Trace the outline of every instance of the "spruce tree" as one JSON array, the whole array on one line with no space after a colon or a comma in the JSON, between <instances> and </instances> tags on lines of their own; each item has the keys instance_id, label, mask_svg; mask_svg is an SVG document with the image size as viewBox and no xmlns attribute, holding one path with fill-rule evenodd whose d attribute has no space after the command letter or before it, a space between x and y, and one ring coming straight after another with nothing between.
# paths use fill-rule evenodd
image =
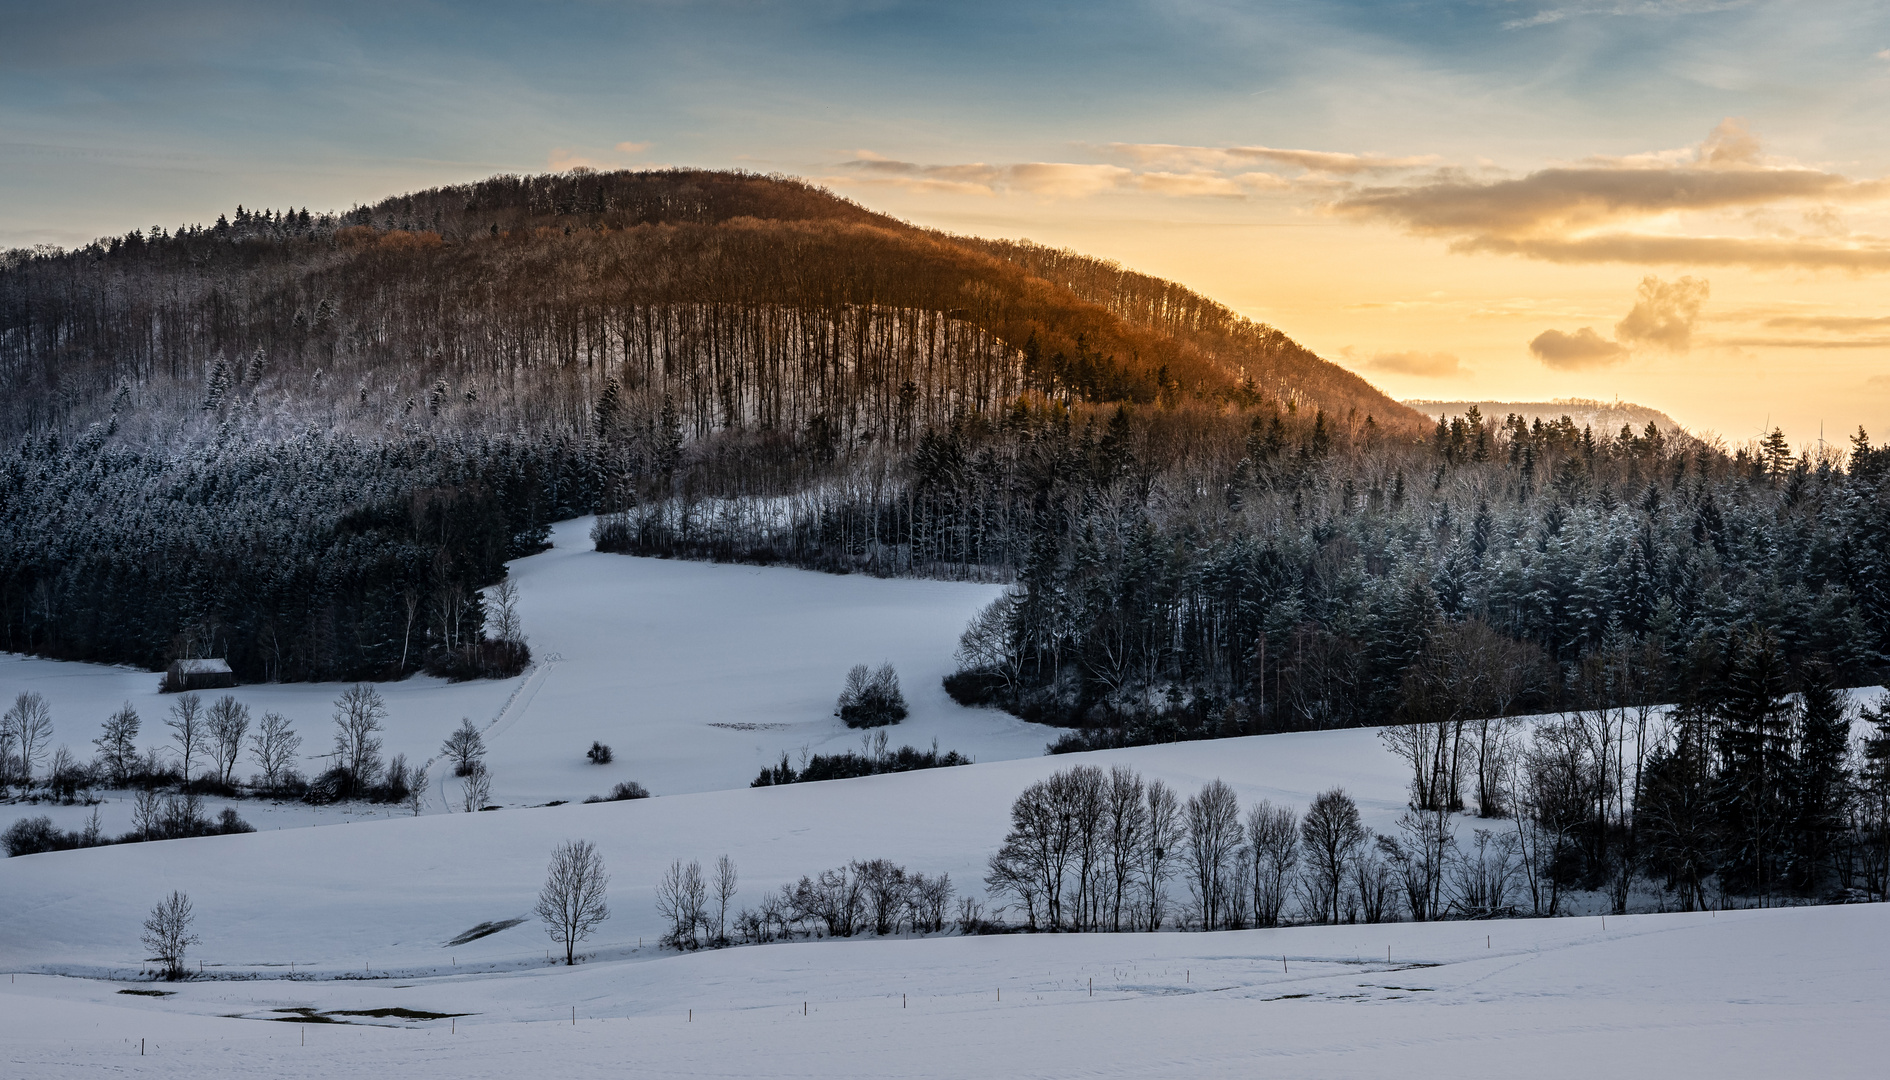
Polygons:
<instances>
[{"instance_id":1,"label":"spruce tree","mask_svg":"<svg viewBox=\"0 0 1890 1080\"><path fill-rule=\"evenodd\" d=\"M1728 888L1755 893L1765 902L1776 893L1789 851L1790 786L1796 767L1793 751L1792 712L1785 698L1787 670L1775 638L1768 631L1754 631L1735 646L1718 698L1720 770L1717 777L1715 800L1727 854L1721 875Z\"/></svg>"},{"instance_id":2,"label":"spruce tree","mask_svg":"<svg viewBox=\"0 0 1890 1080\"><path fill-rule=\"evenodd\" d=\"M1847 799L1847 759L1850 717L1847 695L1836 686L1831 670L1824 664L1813 664L1806 667L1798 718L1798 747L1791 780L1792 841L1791 882L1807 894L1818 887L1829 868L1833 841L1844 823Z\"/></svg>"}]
</instances>

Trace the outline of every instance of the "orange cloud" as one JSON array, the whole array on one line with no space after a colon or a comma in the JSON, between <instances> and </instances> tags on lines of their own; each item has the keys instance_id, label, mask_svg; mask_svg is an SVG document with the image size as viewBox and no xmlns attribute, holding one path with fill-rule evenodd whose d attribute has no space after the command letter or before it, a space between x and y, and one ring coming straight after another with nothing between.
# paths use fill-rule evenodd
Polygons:
<instances>
[{"instance_id":1,"label":"orange cloud","mask_svg":"<svg viewBox=\"0 0 1890 1080\"><path fill-rule=\"evenodd\" d=\"M1396 374L1426 377L1444 377L1470 374L1457 355L1446 352L1401 351L1376 354L1362 365L1373 370Z\"/></svg>"},{"instance_id":2,"label":"orange cloud","mask_svg":"<svg viewBox=\"0 0 1890 1080\"><path fill-rule=\"evenodd\" d=\"M1710 291L1709 282L1684 276L1670 284L1650 275L1640 283L1637 302L1626 317L1614 327L1617 341L1628 345L1644 344L1679 353L1688 352L1693 325L1698 317L1700 308Z\"/></svg>"},{"instance_id":3,"label":"orange cloud","mask_svg":"<svg viewBox=\"0 0 1890 1080\"><path fill-rule=\"evenodd\" d=\"M1629 355L1628 350L1618 343L1603 338L1590 327L1583 327L1572 334L1553 329L1544 331L1529 343L1529 350L1548 367L1566 370L1576 370L1604 366L1622 361Z\"/></svg>"},{"instance_id":4,"label":"orange cloud","mask_svg":"<svg viewBox=\"0 0 1890 1080\"><path fill-rule=\"evenodd\" d=\"M1050 197L1077 198L1120 188L1136 176L1131 170L1120 166L1065 163L1031 163L992 165L983 163L932 165L889 159L868 151L860 151L855 158L844 163L844 167L866 178L923 190L946 190L991 195L1004 188Z\"/></svg>"},{"instance_id":5,"label":"orange cloud","mask_svg":"<svg viewBox=\"0 0 1890 1080\"><path fill-rule=\"evenodd\" d=\"M1172 144L1110 143L1104 149L1108 152L1144 165L1183 163L1219 168L1237 167L1242 163L1263 161L1300 168L1305 171L1346 175L1405 170L1437 164L1441 160L1434 155L1391 157L1380 155L1249 146L1210 147Z\"/></svg>"},{"instance_id":6,"label":"orange cloud","mask_svg":"<svg viewBox=\"0 0 1890 1080\"><path fill-rule=\"evenodd\" d=\"M1355 220L1388 222L1416 235L1449 237L1453 251L1510 254L1561 263L1671 263L1890 270L1890 244L1877 237L1844 237L1841 229L1821 228L1822 236L1777 238L1724 235L1726 228L1693 226L1688 236L1679 222L1702 215L1734 215L1734 226L1748 231L1771 210L1808 203L1817 221L1834 222L1833 204L1890 204L1890 182L1858 179L1827 171L1771 163L1743 122L1729 117L1694 148L1543 169L1519 178L1483 180L1452 171L1415 183L1348 190L1328 204L1328 212ZM1633 231L1637 224L1658 222L1655 232Z\"/></svg>"}]
</instances>

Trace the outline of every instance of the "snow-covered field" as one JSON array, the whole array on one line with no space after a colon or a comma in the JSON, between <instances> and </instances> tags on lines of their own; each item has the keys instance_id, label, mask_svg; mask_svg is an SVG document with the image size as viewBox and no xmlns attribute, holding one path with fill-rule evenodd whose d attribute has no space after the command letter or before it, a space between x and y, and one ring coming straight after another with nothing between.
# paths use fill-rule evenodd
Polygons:
<instances>
[{"instance_id":1,"label":"snow-covered field","mask_svg":"<svg viewBox=\"0 0 1890 1080\"><path fill-rule=\"evenodd\" d=\"M524 916L538 893L551 847L570 837L596 842L610 872L613 915L588 948L601 959L638 955L638 939L652 946L663 930L652 899L657 877L672 860L734 858L743 878L735 904L753 904L763 891L851 860L885 857L918 871L950 873L960 890L982 891L984 864L1006 833L1010 803L1028 783L1079 761L1131 764L1189 794L1217 775L1233 785L1244 803L1261 796L1303 808L1317 792L1341 781L1358 797L1367 824L1389 829L1405 797L1402 767L1369 730L1242 738L1058 757L1038 757L844 781L678 795L635 801L352 822L346 826L109 847L0 860L0 953L9 969L128 977L141 968L137 926L158 895L178 888L191 894L206 932L192 956L222 974L271 972L294 963L299 973L427 975L472 967L510 969L544 962L547 940L540 925L529 923L449 950L442 943L481 923Z\"/></svg>"},{"instance_id":2,"label":"snow-covered field","mask_svg":"<svg viewBox=\"0 0 1890 1080\"><path fill-rule=\"evenodd\" d=\"M1023 786L1075 763L1128 764L1187 793L1219 776L1248 804L1261 797L1303 809L1318 791L1343 784L1372 828L1389 832L1406 799L1406 770L1369 729L1256 737L1043 758L1050 730L951 703L938 687L960 628L993 588L625 558L590 551L586 521L561 524L553 550L513 565L539 666L523 679L453 686L422 678L381 688L391 707L387 750L425 761L461 715L486 723L500 812L449 815L439 794L419 819L382 808L241 807L262 832L0 859L0 1077L412 1075L416 1077L605 1076L1409 1076L1880 1076L1883 1002L1890 993L1890 906L1288 929L1209 934L1045 935L801 942L680 955L658 949L654 883L671 860L733 858L741 876L736 908L802 876L855 859L885 857L983 896L981 877ZM978 765L764 790L745 786L765 761L858 745L830 712L847 667L887 659L898 665L914 713L893 740L969 751ZM86 750L101 718L131 699L157 743L166 706L148 673L0 656L0 693L34 688L52 700L58 741ZM574 969L555 965L541 924L527 918L554 844L591 839L609 868L611 913ZM203 977L176 985L142 980L141 919L172 888L191 894L202 940L188 955ZM297 718L313 754L325 750L334 685L241 687L244 701ZM663 797L632 802L536 806L600 791L635 778ZM72 828L87 810L16 804L4 816L49 812ZM594 737L616 747L617 765L592 767L581 754ZM464 1016L420 1020L358 1014L391 1008ZM447 944L476 925L518 923L465 944ZM303 1024L309 1010L341 1022Z\"/></svg>"},{"instance_id":3,"label":"snow-covered field","mask_svg":"<svg viewBox=\"0 0 1890 1080\"><path fill-rule=\"evenodd\" d=\"M742 871L739 905L792 878L853 858L885 856L975 889L982 863L1003 835L1009 799L1029 781L1076 761L1126 762L1187 790L1220 775L1241 794L1303 804L1337 778L1358 795L1368 823L1385 828L1401 803L1402 769L1366 730L1151 747L770 789L736 789L621 803L506 810L64 852L0 860L0 969L19 973L0 988L0 1074L32 1078L92 1076L102 1069L151 1076L553 1075L758 1076L1428 1076L1713 1074L1876 1076L1882 1003L1890 989L1890 908L1880 905L1703 914L1306 928L1210 934L1064 935L803 942L680 956L659 950L651 885L668 860L731 854ZM552 845L571 836L596 841L609 867L612 914L575 970L547 962L544 932L531 920L464 946L445 942L478 924L526 915ZM138 922L153 901L175 887L195 900L206 979L177 985L139 981ZM395 1008L468 1016L436 1020L336 1016L368 1027L258 1022L298 1013ZM175 993L159 999L117 993L155 988Z\"/></svg>"},{"instance_id":4,"label":"snow-covered field","mask_svg":"<svg viewBox=\"0 0 1890 1080\"><path fill-rule=\"evenodd\" d=\"M558 524L552 549L510 565L537 665L518 679L452 684L424 676L377 686L389 705L385 751L424 763L464 716L486 727L495 804L519 806L605 794L619 780L636 780L658 795L743 786L780 757L858 748L860 736L834 717L834 703L850 666L893 662L913 714L888 732L893 746L938 744L984 760L1038 756L1056 732L994 710L962 708L940 688L964 625L998 593L993 585L826 575L786 569L635 558L595 552L588 518ZM21 690L39 691L52 704L56 744L88 759L103 720L129 700L144 719L140 745L168 745L163 720L174 698L157 693L158 675L136 670L0 654L0 699L7 703ZM291 718L304 738L305 774L326 768L340 683L241 686L232 692L258 715L271 709ZM239 809L252 824L264 829L389 814L388 808L279 806L250 802ZM63 828L77 829L89 809L0 804L0 827L22 815L48 814ZM113 799L100 809L108 833L129 829L129 803ZM594 739L610 744L616 755L611 765L592 766L583 754ZM436 768L428 812L446 812L445 769Z\"/></svg>"},{"instance_id":5,"label":"snow-covered field","mask_svg":"<svg viewBox=\"0 0 1890 1080\"><path fill-rule=\"evenodd\" d=\"M0 986L0 1068L13 1077L504 1077L1412 1077L1881 1077L1884 1002L1890 994L1890 907L1870 906L1592 919L1301 928L1212 934L1088 935L803 943L507 974L377 982L204 982L167 985L174 997L128 997L112 982L28 976ZM390 1007L468 1016L415 1021L338 1016L351 1025L297 1023L295 1010L382 1010Z\"/></svg>"}]
</instances>

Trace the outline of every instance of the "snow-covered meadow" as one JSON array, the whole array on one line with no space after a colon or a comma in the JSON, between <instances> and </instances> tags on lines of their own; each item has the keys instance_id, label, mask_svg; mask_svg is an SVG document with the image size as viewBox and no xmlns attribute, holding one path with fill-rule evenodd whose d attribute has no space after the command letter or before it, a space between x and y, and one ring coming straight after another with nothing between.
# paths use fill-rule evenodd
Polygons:
<instances>
[{"instance_id":1,"label":"snow-covered meadow","mask_svg":"<svg viewBox=\"0 0 1890 1080\"><path fill-rule=\"evenodd\" d=\"M28 975L0 986L0 1066L11 1076L46 1080L113 1075L204 1078L381 1076L448 1077L1135 1077L1232 1076L1472 1078L1714 1075L1721 1078L1881 1076L1882 1003L1890 993L1890 909L1868 906L1480 923L1387 924L1202 934L1064 935L802 943L504 974L370 982L197 982L165 985L173 997L123 996L120 983ZM391 1009L467 1015L417 1020L359 1015ZM335 1023L300 1023L304 1015L346 1011Z\"/></svg>"},{"instance_id":2,"label":"snow-covered meadow","mask_svg":"<svg viewBox=\"0 0 1890 1080\"><path fill-rule=\"evenodd\" d=\"M885 856L972 888L1003 833L1010 798L1027 783L1071 762L1127 763L1187 790L1220 775L1247 801L1260 797L1300 804L1342 778L1374 827L1387 827L1402 801L1403 769L1368 731L1273 736L1011 761L827 783L707 792L640 801L434 816L34 855L0 862L0 968L19 973L0 989L0 1060L7 1075L331 1076L395 1070L416 1076L656 1075L972 1077L1287 1074L1298 1076L1652 1075L1712 1066L1716 1076L1873 1075L1882 999L1890 989L1890 909L1883 905L1595 918L1312 927L1215 933L898 938L786 943L680 955L660 949L652 886L668 860L731 854L741 871L740 905L795 877L854 858ZM576 969L550 962L543 927L533 919L464 945L447 943L477 925L527 917L553 844L570 837L593 839L609 867L611 911ZM156 984L142 978L138 923L155 898L176 887L195 900L204 979ZM464 1016L414 1020L360 1013L394 1008ZM297 1024L312 1010L340 1023Z\"/></svg>"},{"instance_id":3,"label":"snow-covered meadow","mask_svg":"<svg viewBox=\"0 0 1890 1080\"><path fill-rule=\"evenodd\" d=\"M550 550L510 564L536 665L517 679L453 684L423 676L376 686L389 707L384 750L418 764L438 755L443 738L466 716L486 730L495 805L524 806L606 793L618 781L635 780L659 795L743 786L781 757L859 748L859 737L832 714L849 667L893 662L912 715L889 732L893 745L938 746L985 760L1038 756L1056 732L994 710L963 708L940 687L965 623L998 593L993 585L828 575L788 569L634 558L595 552L587 517L558 524ZM157 693L158 675L138 670L0 654L0 700L34 690L51 702L54 742L88 759L104 719L129 701L143 718L140 746L167 746L164 718L174 697ZM304 739L302 772L313 775L328 767L338 683L240 686L231 692L258 716L272 709L290 718ZM264 829L403 813L386 807L274 805L252 801L239 808L245 819ZM91 811L83 808L0 804L0 827L22 815L46 814L63 828L76 829ZM449 770L435 767L427 811L440 814L449 808ZM129 803L113 799L100 809L108 833L129 828ZM611 765L591 765L584 753L594 739L614 748Z\"/></svg>"},{"instance_id":4,"label":"snow-covered meadow","mask_svg":"<svg viewBox=\"0 0 1890 1080\"><path fill-rule=\"evenodd\" d=\"M1883 905L1595 918L1311 927L1213 933L1006 935L804 941L679 955L662 949L653 887L671 860L732 858L741 873L735 908L797 879L856 859L887 858L983 897L982 876L1023 787L1071 764L1129 765L1188 794L1219 777L1248 805L1261 798L1303 809L1320 790L1343 785L1371 828L1389 833L1407 798L1408 772L1371 729L1279 735L1042 757L1051 730L952 703L939 688L960 628L994 588L604 556L590 550L587 522L566 522L553 549L512 566L538 665L519 680L451 685L422 677L381 687L390 707L386 750L423 762L462 715L486 726L499 812L450 814L437 787L424 817L385 808L242 804L259 833L82 849L0 861L0 1076L345 1076L396 1071L417 1076L913 1076L1576 1076L1711 1072L1721 1076L1877 1075L1874 1033L1890 983L1890 908ZM974 766L760 789L745 786L764 762L859 745L831 711L847 667L884 660L897 665L914 712L892 739L972 753ZM0 691L39 690L53 703L57 742L87 750L101 718L129 699L145 717L144 745L161 743L166 706L150 673L0 656ZM594 841L610 873L610 916L566 969L531 911L553 846L570 838ZM138 931L152 904L175 888L191 895L202 940L187 956L199 979L153 984ZM244 702L296 718L317 770L338 685L239 687ZM574 801L630 778L660 798L584 805ZM5 814L50 813L69 829L89 810L15 804ZM592 738L614 745L617 763L593 767L582 756ZM407 1020L384 1010L463 1015ZM454 944L480 925L505 928Z\"/></svg>"}]
</instances>

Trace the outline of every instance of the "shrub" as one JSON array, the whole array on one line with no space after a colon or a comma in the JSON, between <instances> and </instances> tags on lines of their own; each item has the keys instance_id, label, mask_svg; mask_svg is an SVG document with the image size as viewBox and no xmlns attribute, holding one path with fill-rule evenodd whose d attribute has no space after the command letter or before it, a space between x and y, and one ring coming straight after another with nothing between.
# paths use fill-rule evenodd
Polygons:
<instances>
[{"instance_id":1,"label":"shrub","mask_svg":"<svg viewBox=\"0 0 1890 1080\"><path fill-rule=\"evenodd\" d=\"M612 763L613 753L609 746L598 741L594 741L585 755L591 763L600 765Z\"/></svg>"},{"instance_id":2,"label":"shrub","mask_svg":"<svg viewBox=\"0 0 1890 1080\"><path fill-rule=\"evenodd\" d=\"M511 678L523 672L530 662L530 649L524 642L487 640L434 654L423 666L426 673L455 682L484 678Z\"/></svg>"},{"instance_id":3,"label":"shrub","mask_svg":"<svg viewBox=\"0 0 1890 1080\"><path fill-rule=\"evenodd\" d=\"M18 819L0 835L0 846L4 846L10 857L67 849L77 846L72 837L58 829L47 816Z\"/></svg>"},{"instance_id":4,"label":"shrub","mask_svg":"<svg viewBox=\"0 0 1890 1080\"><path fill-rule=\"evenodd\" d=\"M586 803L596 803L612 801L622 801L649 798L651 793L639 783L632 781L627 781L616 784L607 796L593 796L585 800Z\"/></svg>"},{"instance_id":5,"label":"shrub","mask_svg":"<svg viewBox=\"0 0 1890 1080\"><path fill-rule=\"evenodd\" d=\"M849 673L845 687L837 702L836 714L850 727L861 728L890 725L903 720L908 714L908 708L899 687L897 675L889 662L871 672L866 665L856 665Z\"/></svg>"},{"instance_id":6,"label":"shrub","mask_svg":"<svg viewBox=\"0 0 1890 1080\"><path fill-rule=\"evenodd\" d=\"M794 769L785 753L778 765L763 768L750 787L758 787L865 776L971 764L972 759L955 751L940 752L935 746L929 750L920 750L908 745L891 752L867 754L850 751L832 755L813 755L801 770Z\"/></svg>"},{"instance_id":7,"label":"shrub","mask_svg":"<svg viewBox=\"0 0 1890 1080\"><path fill-rule=\"evenodd\" d=\"M233 807L226 807L220 813L212 829L214 833L223 835L247 833L252 833L257 830L241 818Z\"/></svg>"}]
</instances>

